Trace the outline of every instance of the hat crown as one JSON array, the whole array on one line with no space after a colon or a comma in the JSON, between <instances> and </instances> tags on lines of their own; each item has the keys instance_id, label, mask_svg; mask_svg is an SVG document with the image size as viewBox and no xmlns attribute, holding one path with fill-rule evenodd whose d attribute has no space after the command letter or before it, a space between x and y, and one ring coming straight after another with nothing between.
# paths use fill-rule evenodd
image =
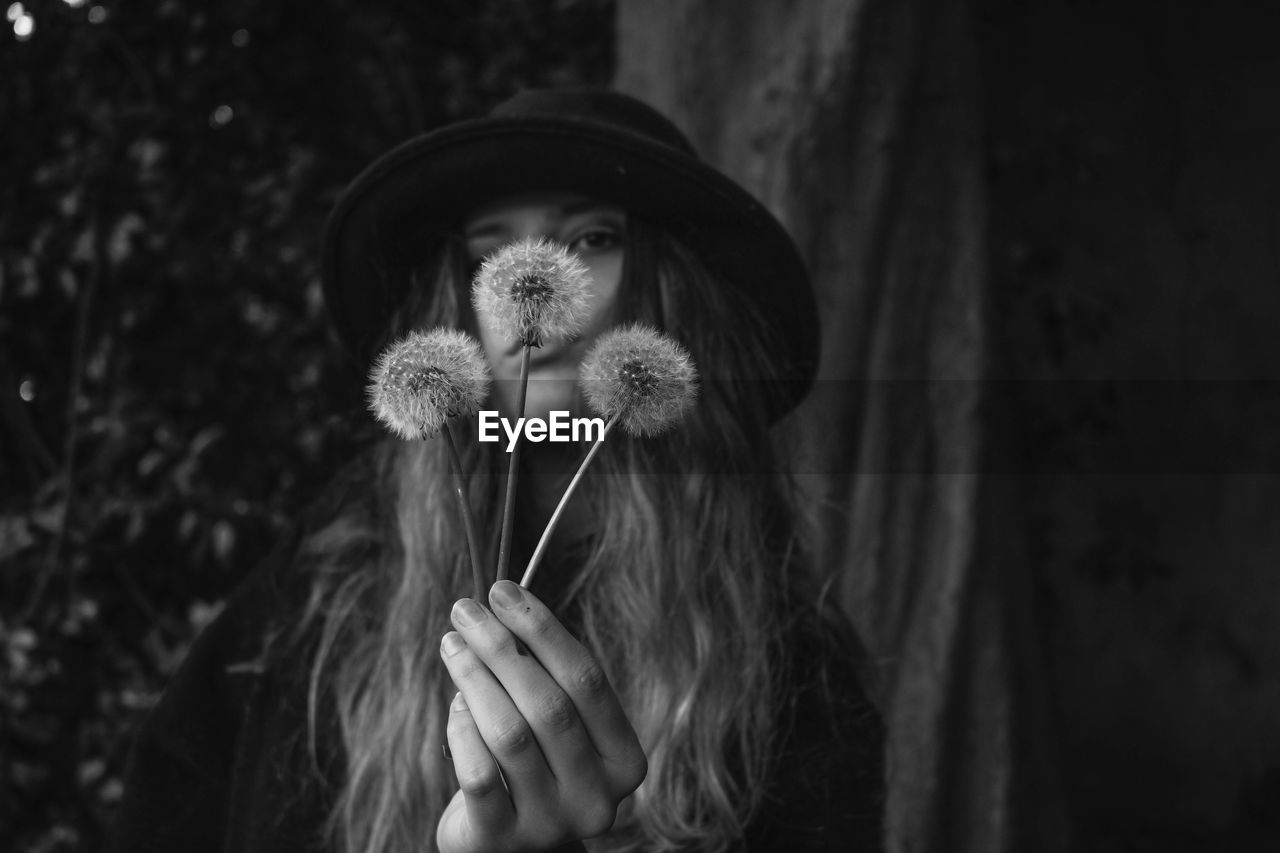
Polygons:
<instances>
[{"instance_id":1,"label":"hat crown","mask_svg":"<svg viewBox=\"0 0 1280 853\"><path fill-rule=\"evenodd\" d=\"M524 118L575 121L606 126L615 131L626 132L669 147L696 158L696 151L685 135L667 118L641 101L620 93L601 90L573 89L542 89L523 91L494 107L490 113L492 118Z\"/></svg>"}]
</instances>

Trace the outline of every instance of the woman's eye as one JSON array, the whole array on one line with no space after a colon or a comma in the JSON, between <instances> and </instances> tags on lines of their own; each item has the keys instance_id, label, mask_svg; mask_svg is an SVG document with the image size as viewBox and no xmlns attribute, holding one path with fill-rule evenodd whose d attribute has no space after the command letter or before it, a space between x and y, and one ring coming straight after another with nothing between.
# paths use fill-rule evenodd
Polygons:
<instances>
[{"instance_id":1,"label":"woman's eye","mask_svg":"<svg viewBox=\"0 0 1280 853\"><path fill-rule=\"evenodd\" d=\"M621 235L613 228L599 228L583 232L570 242L569 248L579 253L597 252L615 248L621 244Z\"/></svg>"}]
</instances>

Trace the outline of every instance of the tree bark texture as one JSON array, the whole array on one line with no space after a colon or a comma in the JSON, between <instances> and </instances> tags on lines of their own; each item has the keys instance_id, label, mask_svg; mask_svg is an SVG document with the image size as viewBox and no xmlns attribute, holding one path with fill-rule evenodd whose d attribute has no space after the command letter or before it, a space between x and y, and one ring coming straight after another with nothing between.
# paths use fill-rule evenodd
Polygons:
<instances>
[{"instance_id":1,"label":"tree bark texture","mask_svg":"<svg viewBox=\"0 0 1280 853\"><path fill-rule=\"evenodd\" d=\"M1003 429L985 405L984 382L997 372L989 357L980 99L974 38L965 5L937 0L620 0L618 7L617 87L655 104L689 134L703 157L745 185L788 226L811 266L823 321L822 367L816 391L788 425L797 437L798 465L820 511L819 552L867 645L890 734L886 846L891 852L1065 850L1067 841L1026 570L1018 541L1016 481L983 474L998 469Z\"/></svg>"}]
</instances>

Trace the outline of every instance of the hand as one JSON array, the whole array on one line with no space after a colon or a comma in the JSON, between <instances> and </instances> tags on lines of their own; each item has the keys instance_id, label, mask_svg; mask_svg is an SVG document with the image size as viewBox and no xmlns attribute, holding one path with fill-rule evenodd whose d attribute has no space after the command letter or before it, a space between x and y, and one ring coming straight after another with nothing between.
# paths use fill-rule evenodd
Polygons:
<instances>
[{"instance_id":1,"label":"hand","mask_svg":"<svg viewBox=\"0 0 1280 853\"><path fill-rule=\"evenodd\" d=\"M490 591L491 612L468 598L455 603L451 616L456 631L444 635L441 654L459 693L450 708L447 737L460 788L442 815L437 828L437 843L442 853L469 853L544 849L601 834L612 826L619 803L642 783L648 765L636 735L601 667L535 596L510 581L500 581Z\"/></svg>"}]
</instances>

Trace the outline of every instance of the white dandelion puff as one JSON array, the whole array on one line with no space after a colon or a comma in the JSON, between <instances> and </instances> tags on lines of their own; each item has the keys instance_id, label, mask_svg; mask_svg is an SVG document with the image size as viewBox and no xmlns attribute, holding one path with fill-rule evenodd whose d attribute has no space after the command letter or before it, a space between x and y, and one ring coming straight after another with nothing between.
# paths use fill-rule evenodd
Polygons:
<instances>
[{"instance_id":1,"label":"white dandelion puff","mask_svg":"<svg viewBox=\"0 0 1280 853\"><path fill-rule=\"evenodd\" d=\"M650 327L636 324L613 329L602 336L584 359L580 372L580 383L589 406L607 420L617 418L620 426L629 434L643 436L658 434L680 420L691 407L697 392L697 372L686 350L679 343Z\"/></svg>"},{"instance_id":2,"label":"white dandelion puff","mask_svg":"<svg viewBox=\"0 0 1280 853\"><path fill-rule=\"evenodd\" d=\"M412 332L384 349L371 370L368 391L369 405L376 418L394 434L405 439L420 439L436 434L449 419L474 414L481 406L487 395L490 382L489 369L478 342L467 333L452 329L438 328L428 333Z\"/></svg>"},{"instance_id":3,"label":"white dandelion puff","mask_svg":"<svg viewBox=\"0 0 1280 853\"><path fill-rule=\"evenodd\" d=\"M489 328L526 347L540 347L546 338L568 337L576 333L588 314L591 279L586 268L574 253L552 241L530 238L508 244L483 262L473 281L472 300L479 317Z\"/></svg>"}]
</instances>

